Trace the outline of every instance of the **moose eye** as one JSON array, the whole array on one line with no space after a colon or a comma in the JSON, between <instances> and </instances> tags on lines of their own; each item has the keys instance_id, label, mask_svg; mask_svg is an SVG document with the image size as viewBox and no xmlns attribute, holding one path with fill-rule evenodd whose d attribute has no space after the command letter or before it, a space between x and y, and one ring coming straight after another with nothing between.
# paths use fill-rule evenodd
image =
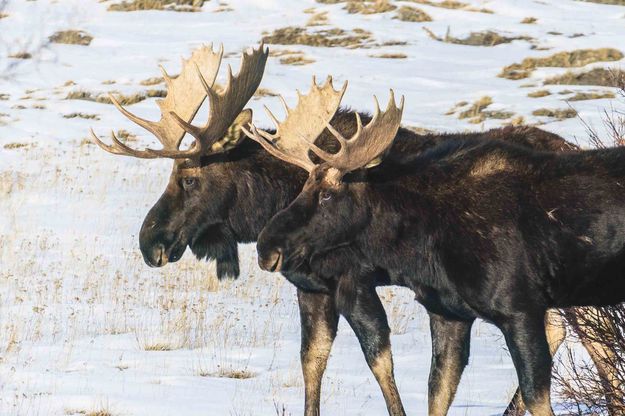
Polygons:
<instances>
[{"instance_id":1,"label":"moose eye","mask_svg":"<svg viewBox=\"0 0 625 416\"><path fill-rule=\"evenodd\" d=\"M321 203L328 201L332 198L332 194L326 191L322 191L321 193L320 191L319 199Z\"/></svg>"},{"instance_id":2,"label":"moose eye","mask_svg":"<svg viewBox=\"0 0 625 416\"><path fill-rule=\"evenodd\" d=\"M185 190L189 190L196 186L197 182L197 178L193 177L186 177L182 179L182 185Z\"/></svg>"}]
</instances>

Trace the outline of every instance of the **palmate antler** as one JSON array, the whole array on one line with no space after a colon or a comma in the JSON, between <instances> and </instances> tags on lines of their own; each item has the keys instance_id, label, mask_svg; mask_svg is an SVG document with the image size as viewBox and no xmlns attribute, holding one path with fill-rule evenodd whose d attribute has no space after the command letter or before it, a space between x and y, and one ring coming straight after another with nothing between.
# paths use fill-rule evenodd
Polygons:
<instances>
[{"instance_id":1,"label":"palmate antler","mask_svg":"<svg viewBox=\"0 0 625 416\"><path fill-rule=\"evenodd\" d=\"M243 131L251 138L259 143L270 153L274 156L289 163L297 165L308 171L312 170L315 165L308 157L310 146L325 128L325 123L332 118L338 109L343 95L347 87L347 81L340 90L334 90L331 77L328 77L324 85L318 86L314 77L313 78L311 89L307 95L303 95L298 91L298 104L294 109L290 109L281 95L280 98L287 114L286 120L279 122L272 112L265 105L265 110L276 126L276 133L272 134L256 128L252 123L249 131L244 127Z\"/></svg>"},{"instance_id":2,"label":"palmate antler","mask_svg":"<svg viewBox=\"0 0 625 416\"><path fill-rule=\"evenodd\" d=\"M403 95L398 108L392 89L387 107L384 112L380 112L378 100L374 97L376 107L373 119L364 127L359 116L356 112L357 132L348 140L329 124L338 108L347 86L346 82L340 91L333 90L331 76L323 87L317 86L314 78L310 93L305 96L299 94L299 100L295 109L290 109L284 104L287 111L287 117L283 122L279 122L268 109L269 115L277 126L277 132L273 135L251 125L250 131L243 130L249 137L258 142L274 156L289 163L297 165L310 172L317 166L308 158L308 152L312 151L329 166L338 170L342 174L369 166L374 161L382 156L393 142L400 125L404 102ZM340 150L334 154L328 153L313 143L326 127L333 134L340 144Z\"/></svg>"},{"instance_id":3,"label":"palmate antler","mask_svg":"<svg viewBox=\"0 0 625 416\"><path fill-rule=\"evenodd\" d=\"M184 60L180 75L175 79L168 76L163 69L163 74L169 90L164 100L156 100L161 110L161 119L157 122L149 121L136 116L126 110L111 96L112 101L119 111L132 121L154 134L164 147L160 150L148 149L142 150L134 150L123 143L112 133L112 145L105 144L91 131L94 141L102 148L111 153L143 158L193 158L212 153L222 151L226 148L219 142L256 90L261 81L269 51L261 44L259 48L243 54L239 73L233 77L231 67L228 68L228 82L223 92L216 92L213 88L223 54L223 45L218 52L214 52L212 46L200 48L194 52L189 60ZM190 124L207 95L210 101L209 119L205 127L199 128ZM195 138L194 144L187 150L179 150L182 139L187 132Z\"/></svg>"}]
</instances>

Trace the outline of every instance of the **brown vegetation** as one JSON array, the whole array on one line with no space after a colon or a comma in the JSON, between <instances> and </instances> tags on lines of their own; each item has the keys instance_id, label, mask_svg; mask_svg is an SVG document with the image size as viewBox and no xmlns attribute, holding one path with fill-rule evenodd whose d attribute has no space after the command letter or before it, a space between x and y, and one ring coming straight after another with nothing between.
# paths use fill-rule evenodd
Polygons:
<instances>
[{"instance_id":1,"label":"brown vegetation","mask_svg":"<svg viewBox=\"0 0 625 416\"><path fill-rule=\"evenodd\" d=\"M59 31L55 33L49 37L49 41L53 43L66 44L70 44L86 46L90 44L94 37L83 31L79 30L66 30L64 31Z\"/></svg>"},{"instance_id":2,"label":"brown vegetation","mask_svg":"<svg viewBox=\"0 0 625 416\"><path fill-rule=\"evenodd\" d=\"M570 72L547 79L544 83L547 85L590 85L597 86L616 87L614 79L613 70L602 68L595 68L588 71L578 73ZM625 75L625 71L616 70L615 71Z\"/></svg>"},{"instance_id":3,"label":"brown vegetation","mask_svg":"<svg viewBox=\"0 0 625 416\"><path fill-rule=\"evenodd\" d=\"M526 36L519 36L507 37L499 34L493 31L475 32L471 32L467 37L463 38L455 37L450 34L450 30L448 29L444 37L437 36L430 29L423 27L426 32L432 39L443 42L457 44L472 46L486 46L490 47L505 43L509 43L515 40L522 40L531 41L533 38Z\"/></svg>"},{"instance_id":4,"label":"brown vegetation","mask_svg":"<svg viewBox=\"0 0 625 416\"><path fill-rule=\"evenodd\" d=\"M357 13L362 14L375 14L382 13L395 10L397 7L389 2L389 0L375 0L371 1L355 0L351 0L347 2L344 8L349 13L353 14Z\"/></svg>"},{"instance_id":5,"label":"brown vegetation","mask_svg":"<svg viewBox=\"0 0 625 416\"><path fill-rule=\"evenodd\" d=\"M533 111L531 115L537 116L555 118L561 120L569 118L573 118L577 116L577 111L571 108L561 109L553 109L541 108Z\"/></svg>"},{"instance_id":6,"label":"brown vegetation","mask_svg":"<svg viewBox=\"0 0 625 416\"><path fill-rule=\"evenodd\" d=\"M184 12L194 12L199 11L206 0L136 0L128 1L124 0L123 2L109 5L107 10L112 11L123 11L127 12L129 11L152 10L168 10Z\"/></svg>"},{"instance_id":7,"label":"brown vegetation","mask_svg":"<svg viewBox=\"0 0 625 416\"><path fill-rule=\"evenodd\" d=\"M528 97L533 98L538 98L547 96L551 95L551 92L547 90L538 90L527 94Z\"/></svg>"},{"instance_id":8,"label":"brown vegetation","mask_svg":"<svg viewBox=\"0 0 625 416\"><path fill-rule=\"evenodd\" d=\"M414 7L406 6L402 6L398 9L394 18L402 21L409 22L429 22L433 19L426 13L420 9Z\"/></svg>"},{"instance_id":9,"label":"brown vegetation","mask_svg":"<svg viewBox=\"0 0 625 416\"><path fill-rule=\"evenodd\" d=\"M289 26L287 27L275 29L273 33L263 36L263 41L268 44L292 45L296 44L309 46L332 47L339 47L358 48L367 46L372 40L372 34L365 30L357 28L350 32L337 28L326 29L309 33L305 28Z\"/></svg>"},{"instance_id":10,"label":"brown vegetation","mask_svg":"<svg viewBox=\"0 0 625 416\"><path fill-rule=\"evenodd\" d=\"M594 62L603 62L616 61L622 59L624 55L620 51L610 48L603 48L601 49L582 49L566 52L561 52L542 58L525 58L521 63L517 63L504 67L502 71L498 76L504 78L515 80L521 79L529 77L534 70L539 67L560 67L564 68L581 67Z\"/></svg>"}]
</instances>

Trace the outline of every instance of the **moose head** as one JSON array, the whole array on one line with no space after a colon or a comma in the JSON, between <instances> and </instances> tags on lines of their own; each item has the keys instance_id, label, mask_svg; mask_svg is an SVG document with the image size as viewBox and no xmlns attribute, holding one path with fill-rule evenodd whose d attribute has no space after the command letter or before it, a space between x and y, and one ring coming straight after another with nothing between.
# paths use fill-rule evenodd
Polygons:
<instances>
[{"instance_id":1,"label":"moose head","mask_svg":"<svg viewBox=\"0 0 625 416\"><path fill-rule=\"evenodd\" d=\"M249 131L244 128L245 133L277 158L305 169L309 176L299 196L285 209L274 216L260 234L257 245L260 268L271 271L287 271L294 270L305 261L348 244L368 220L370 213L360 200L360 188L365 185L359 182L359 173L380 163L382 157L392 144L400 125L404 98L397 107L392 90L386 111L381 112L375 96L375 112L370 122L364 127L359 115L355 113L357 128L355 134L349 139L342 136L329 122L339 106L347 85L337 91L333 89L330 77L324 86L318 87L314 79L310 94L304 96L300 95L298 105L293 109L286 108L288 117L281 123L269 112L277 127L275 135L261 130L252 125ZM314 145L315 141L326 127L341 145L336 153L327 152ZM310 157L310 151L316 156L315 161Z\"/></svg>"},{"instance_id":2,"label":"moose head","mask_svg":"<svg viewBox=\"0 0 625 416\"><path fill-rule=\"evenodd\" d=\"M225 220L234 193L227 168L228 151L236 147L244 137L240 127L252 121L252 111L244 108L261 82L269 51L261 44L258 48L243 54L238 74L234 76L229 66L226 85L219 90L214 84L222 60L223 46L216 52L211 45L202 47L195 51L189 59L183 61L180 76L170 77L161 67L167 86L166 98L157 101L162 114L159 121L148 121L129 112L111 95L112 102L122 114L154 135L162 145L162 149L136 150L121 142L113 132L110 145L103 142L91 131L93 139L100 147L110 153L147 159L160 158L173 159L173 167L167 187L161 197L147 214L140 231L140 248L146 263L154 268L179 260L188 246L198 258L211 256L210 240L215 238L216 226ZM203 127L190 124L207 96L209 100L208 121ZM181 143L186 133L194 138L192 145L186 149L181 149Z\"/></svg>"}]
</instances>

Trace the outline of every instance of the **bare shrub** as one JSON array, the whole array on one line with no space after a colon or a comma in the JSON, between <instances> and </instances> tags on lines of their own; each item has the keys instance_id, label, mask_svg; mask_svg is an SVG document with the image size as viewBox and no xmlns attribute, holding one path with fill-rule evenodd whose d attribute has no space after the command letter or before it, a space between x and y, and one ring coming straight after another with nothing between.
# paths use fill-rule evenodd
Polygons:
<instances>
[{"instance_id":1,"label":"bare shrub","mask_svg":"<svg viewBox=\"0 0 625 416\"><path fill-rule=\"evenodd\" d=\"M554 374L557 391L571 415L600 415L619 416L625 414L625 302L615 306L596 308L587 307L570 309L563 312L567 320L574 330L577 338L589 352L592 362L580 361L573 350L569 346L561 360L561 365L556 367ZM625 146L625 113L612 107L604 112L604 123L609 135L608 143L586 122L580 117L588 132L590 141L596 148L604 148L610 145L615 146ZM621 97L625 104L625 76L622 71L612 71L612 83L619 87Z\"/></svg>"}]
</instances>

